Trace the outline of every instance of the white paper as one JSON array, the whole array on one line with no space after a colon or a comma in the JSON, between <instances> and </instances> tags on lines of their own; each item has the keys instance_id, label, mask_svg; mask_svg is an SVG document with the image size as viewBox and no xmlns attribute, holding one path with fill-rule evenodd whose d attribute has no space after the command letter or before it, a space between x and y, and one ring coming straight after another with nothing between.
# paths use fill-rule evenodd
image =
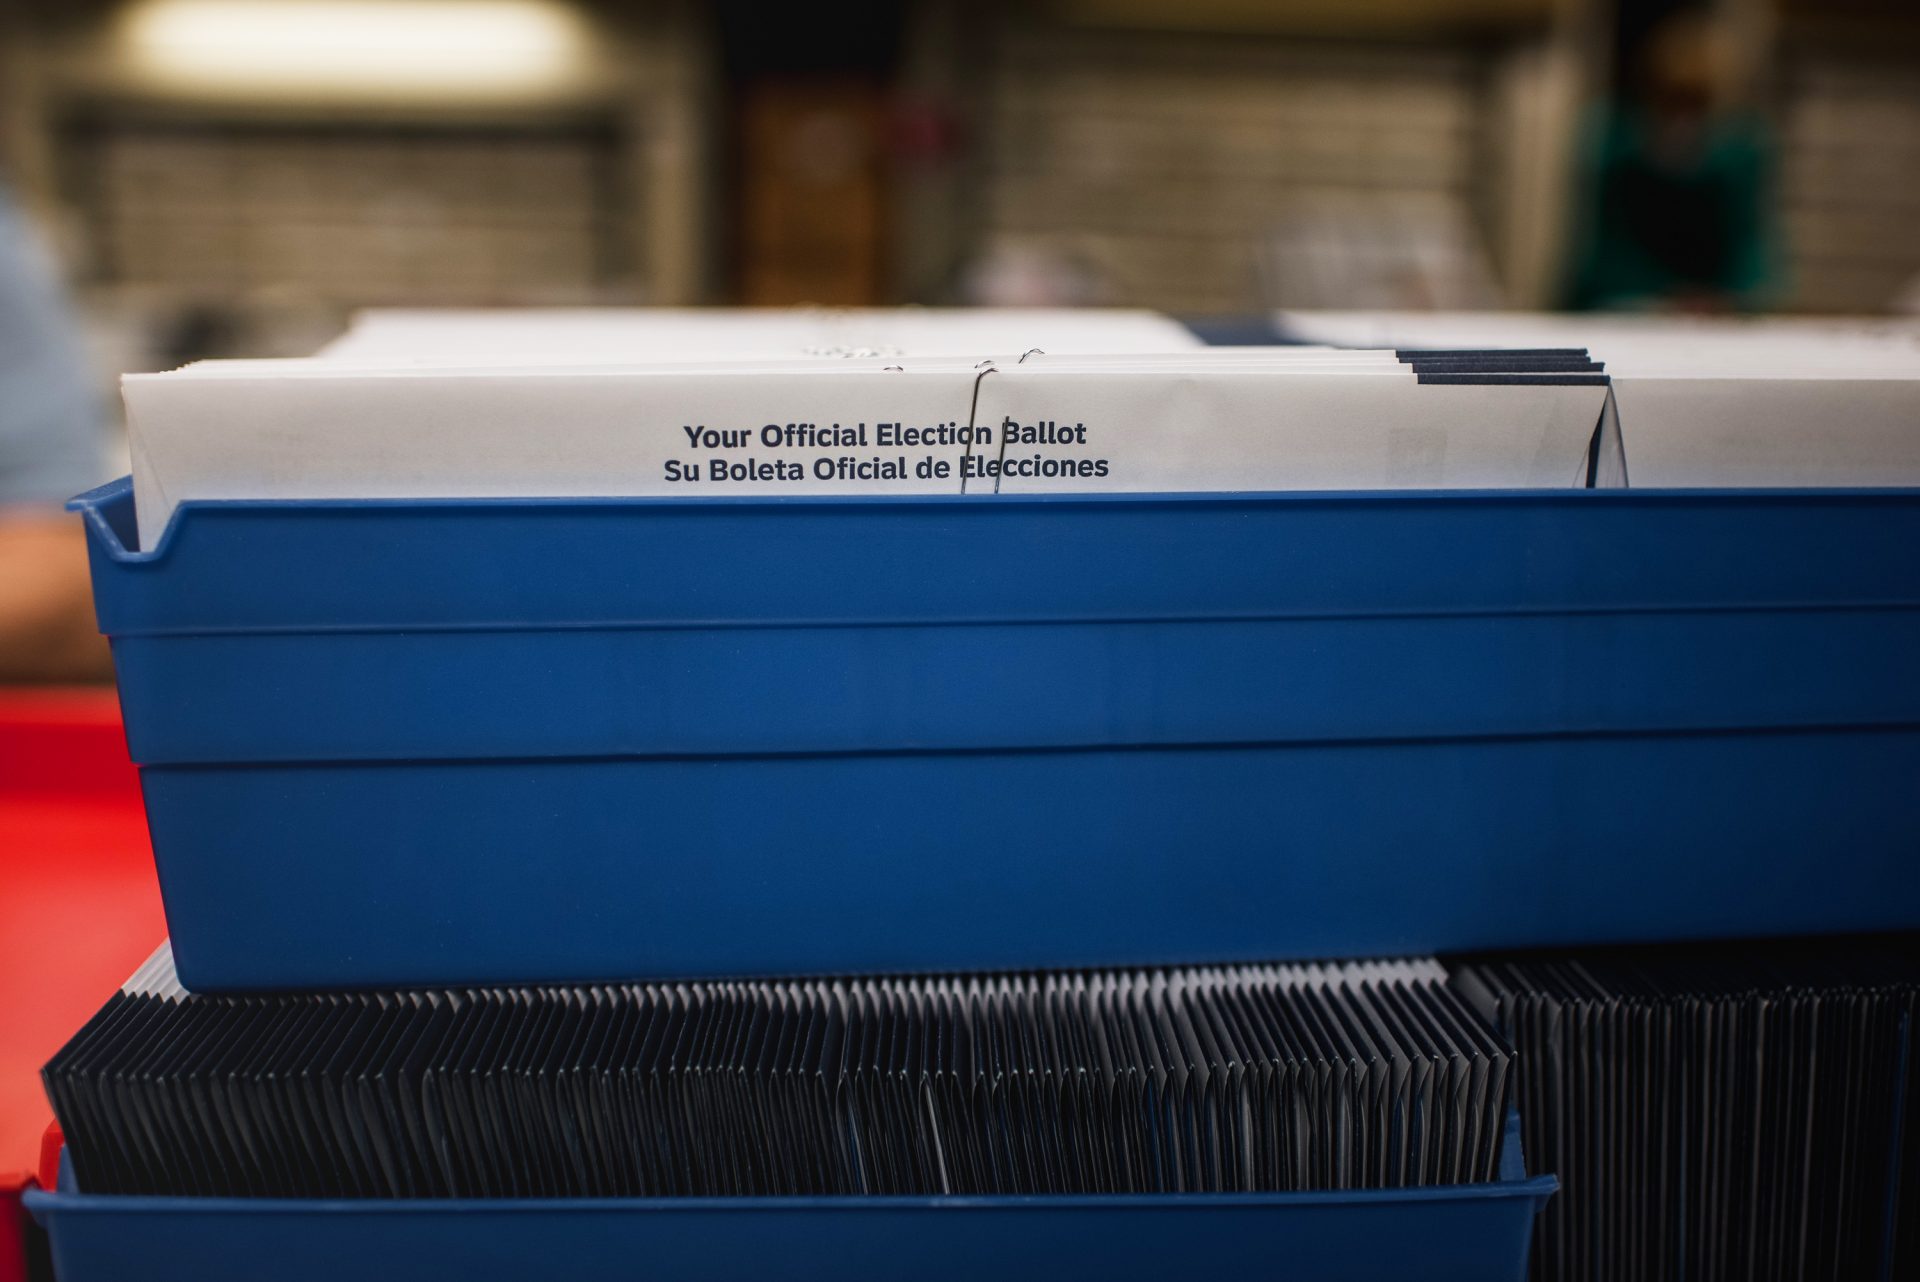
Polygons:
<instances>
[{"instance_id":1,"label":"white paper","mask_svg":"<svg viewBox=\"0 0 1920 1282\"><path fill-rule=\"evenodd\" d=\"M506 309L487 311L371 311L359 314L349 332L319 354L326 361L501 362L516 364L651 363L687 360L778 358L863 354L886 356L944 356L970 352L1127 353L1175 352L1205 347L1186 326L1151 311L1110 309L812 309L604 309Z\"/></svg>"},{"instance_id":2,"label":"white paper","mask_svg":"<svg viewBox=\"0 0 1920 1282\"><path fill-rule=\"evenodd\" d=\"M1323 371L1296 373L1235 368L1207 371L1052 370L1027 366L997 371L982 382L975 422L997 433L990 456L965 463L969 492L1226 491L1564 487L1584 484L1587 455L1606 396L1605 386L1441 385L1420 383L1409 371L1366 378Z\"/></svg>"},{"instance_id":3,"label":"white paper","mask_svg":"<svg viewBox=\"0 0 1920 1282\"><path fill-rule=\"evenodd\" d=\"M1867 487L1920 485L1920 323L1911 320L1705 319L1573 315L1372 313L1285 313L1279 321L1288 331L1318 341L1386 344L1411 347L1584 346L1606 364L1617 398L1628 473L1634 488L1739 487Z\"/></svg>"},{"instance_id":4,"label":"white paper","mask_svg":"<svg viewBox=\"0 0 1920 1282\"><path fill-rule=\"evenodd\" d=\"M816 372L650 375L540 371L397 375L195 375L192 370L124 379L141 546L153 547L176 505L188 500L257 499L657 496L708 497L754 493L957 493L961 435L975 380L973 371L911 372L846 371L827 367Z\"/></svg>"}]
</instances>

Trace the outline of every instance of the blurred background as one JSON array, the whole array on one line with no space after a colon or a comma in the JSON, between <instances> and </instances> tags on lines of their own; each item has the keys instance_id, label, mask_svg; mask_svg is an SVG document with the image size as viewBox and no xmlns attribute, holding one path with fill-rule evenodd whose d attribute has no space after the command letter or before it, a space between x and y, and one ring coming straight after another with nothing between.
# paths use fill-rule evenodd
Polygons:
<instances>
[{"instance_id":1,"label":"blurred background","mask_svg":"<svg viewBox=\"0 0 1920 1282\"><path fill-rule=\"evenodd\" d=\"M1288 308L1652 308L1879 313L1920 310L1920 9L1907 0L1722 0L1706 8L1663 0L1084 0L786 5L696 0L12 0L0 31L0 181L54 249L102 376L209 355L310 353L363 305L1109 303L1212 316Z\"/></svg>"}]
</instances>

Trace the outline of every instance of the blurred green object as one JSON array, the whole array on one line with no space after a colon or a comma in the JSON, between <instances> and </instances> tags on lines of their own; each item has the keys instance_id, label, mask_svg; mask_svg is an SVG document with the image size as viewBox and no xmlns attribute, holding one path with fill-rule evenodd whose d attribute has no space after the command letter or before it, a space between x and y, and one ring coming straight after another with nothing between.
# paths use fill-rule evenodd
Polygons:
<instances>
[{"instance_id":1,"label":"blurred green object","mask_svg":"<svg viewBox=\"0 0 1920 1282\"><path fill-rule=\"evenodd\" d=\"M1587 204L1588 227L1576 259L1570 304L1577 308L1669 308L1683 310L1742 310L1760 305L1780 284L1769 214L1772 156L1764 124L1753 117L1675 120L1636 106L1610 108L1595 128L1589 150Z\"/></svg>"},{"instance_id":2,"label":"blurred green object","mask_svg":"<svg viewBox=\"0 0 1920 1282\"><path fill-rule=\"evenodd\" d=\"M1719 23L1705 11L1681 10L1653 26L1635 52L1630 95L1604 111L1591 129L1586 150L1583 233L1575 247L1569 304L1577 308L1660 309L1701 312L1744 310L1761 306L1780 285L1771 217L1773 149L1768 125L1754 113L1730 109L1741 76L1738 52Z\"/></svg>"}]
</instances>

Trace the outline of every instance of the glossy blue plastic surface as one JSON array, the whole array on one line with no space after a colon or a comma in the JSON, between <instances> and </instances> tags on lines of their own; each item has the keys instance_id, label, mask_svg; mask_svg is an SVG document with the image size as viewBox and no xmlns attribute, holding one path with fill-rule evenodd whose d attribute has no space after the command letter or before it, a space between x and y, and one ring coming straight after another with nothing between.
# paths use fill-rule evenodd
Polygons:
<instances>
[{"instance_id":1,"label":"glossy blue plastic surface","mask_svg":"<svg viewBox=\"0 0 1920 1282\"><path fill-rule=\"evenodd\" d=\"M1920 491L1412 493L934 498L209 503L184 505L153 552L131 551L132 500L124 481L84 497L102 628L112 637L182 979L203 990L659 976L1162 963L1920 926Z\"/></svg>"},{"instance_id":2,"label":"glossy blue plastic surface","mask_svg":"<svg viewBox=\"0 0 1920 1282\"><path fill-rule=\"evenodd\" d=\"M1509 1118L1499 1183L1419 1189L1278 1194L971 1198L801 1198L327 1202L92 1196L62 1188L25 1194L28 1210L48 1229L59 1282L240 1282L269 1277L278 1282L425 1282L516 1282L553 1277L578 1282L759 1282L782 1280L911 1279L915 1282L1057 1282L1064 1278L1157 1282L1188 1278L1293 1278L1308 1282L1518 1282L1524 1278L1534 1217L1558 1185L1551 1176L1526 1178L1520 1161L1517 1118Z\"/></svg>"}]
</instances>

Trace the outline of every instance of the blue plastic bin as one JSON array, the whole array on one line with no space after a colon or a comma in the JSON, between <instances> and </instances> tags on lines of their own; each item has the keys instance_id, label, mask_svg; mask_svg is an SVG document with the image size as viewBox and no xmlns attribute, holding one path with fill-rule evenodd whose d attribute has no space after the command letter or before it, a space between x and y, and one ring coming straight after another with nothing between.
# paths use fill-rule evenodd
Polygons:
<instances>
[{"instance_id":1,"label":"blue plastic bin","mask_svg":"<svg viewBox=\"0 0 1920 1282\"><path fill-rule=\"evenodd\" d=\"M1075 1276L1113 1282L1167 1282L1171 1279L1291 1277L1322 1282L1518 1282L1525 1277L1534 1218L1558 1186L1554 1177L1524 1175L1517 1114L1509 1114L1498 1183L1395 1190L1224 1195L398 1201L305 1201L94 1196L75 1191L64 1163L58 1191L29 1190L25 1205L48 1231L59 1282L248 1282L269 1276L277 1282L428 1282L517 1282L545 1278L665 1282L842 1282L849 1278L891 1278L930 1282L1054 1282Z\"/></svg>"},{"instance_id":2,"label":"blue plastic bin","mask_svg":"<svg viewBox=\"0 0 1920 1282\"><path fill-rule=\"evenodd\" d=\"M1645 492L208 503L183 505L156 549L135 550L130 487L123 481L84 496L101 627L111 637L182 980L198 990L1196 962L1920 927L1920 491Z\"/></svg>"}]
</instances>

